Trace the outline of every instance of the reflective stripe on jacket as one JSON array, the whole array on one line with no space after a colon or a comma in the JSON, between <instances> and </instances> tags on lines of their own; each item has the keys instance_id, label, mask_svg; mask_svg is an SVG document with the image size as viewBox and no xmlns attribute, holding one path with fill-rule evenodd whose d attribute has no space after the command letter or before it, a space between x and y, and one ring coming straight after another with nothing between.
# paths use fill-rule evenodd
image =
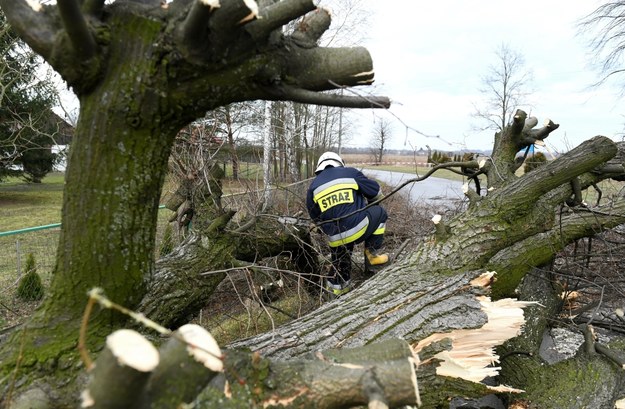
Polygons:
<instances>
[{"instance_id":1,"label":"reflective stripe on jacket","mask_svg":"<svg viewBox=\"0 0 625 409\"><path fill-rule=\"evenodd\" d=\"M380 192L380 185L375 181L368 178L357 169L346 167L329 167L322 171L313 181L307 192L307 206L309 214L315 223L336 219L336 221L319 224L321 228L328 237L330 246L334 247L353 242L359 239L365 232L369 224L369 220L364 212L355 212L366 207L367 201L377 196Z\"/></svg>"}]
</instances>

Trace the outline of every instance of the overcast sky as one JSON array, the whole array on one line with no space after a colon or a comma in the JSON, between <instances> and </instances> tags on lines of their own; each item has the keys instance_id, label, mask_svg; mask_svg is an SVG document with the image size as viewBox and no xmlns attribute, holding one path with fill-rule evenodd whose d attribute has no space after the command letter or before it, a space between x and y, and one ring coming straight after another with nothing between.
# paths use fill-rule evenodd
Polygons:
<instances>
[{"instance_id":1,"label":"overcast sky","mask_svg":"<svg viewBox=\"0 0 625 409\"><path fill-rule=\"evenodd\" d=\"M593 56L588 45L589 38L580 35L577 23L601 4L602 0L528 0L521 2L506 0L481 0L477 1L447 0L428 1L372 0L351 0L370 14L364 28L366 38L363 44L372 55L375 72L375 87L365 87L362 91L390 97L393 105L388 113L381 110L358 110L348 146L369 146L375 118L384 117L392 123L393 133L389 148L417 149L429 145L432 149L443 150L476 149L487 150L492 147L494 131L477 132L472 130L481 123L471 115L485 99L479 92L490 66L497 63L496 50L503 44L524 56L526 69L533 74L528 105L518 107L538 118L540 125L548 118L561 126L545 140L552 151L565 151L598 134L621 140L625 122L625 99L621 92L625 83L625 75L599 87L592 87L601 77L600 72L591 66ZM333 0L319 0L320 5L332 7ZM341 24L334 18L333 25Z\"/></svg>"},{"instance_id":2,"label":"overcast sky","mask_svg":"<svg viewBox=\"0 0 625 409\"><path fill-rule=\"evenodd\" d=\"M362 145L362 139L370 137L374 116L383 115L393 122L392 148L424 147L427 143L434 149L452 150L461 149L488 149L492 147L494 131L475 132L471 129L480 123L471 114L476 110L472 107L485 99L479 91L489 67L497 62L495 52L503 43L524 56L526 69L532 72L530 105L520 107L538 118L540 124L549 117L561 127L546 140L553 151L564 151L599 133L620 141L625 121L625 106L621 99L619 82L612 82L597 88L590 87L600 78L599 72L591 67L592 56L586 38L580 36L576 23L599 5L600 1L536 0L517 2L506 0L483 0L477 1L439 0L435 2L360 0L372 13L368 26L369 34L365 44L374 59L376 94L389 96L394 103L390 110L395 116L369 110L359 114L363 119L351 146ZM441 138L427 138L413 131L406 132L402 122L426 135L439 135Z\"/></svg>"}]
</instances>

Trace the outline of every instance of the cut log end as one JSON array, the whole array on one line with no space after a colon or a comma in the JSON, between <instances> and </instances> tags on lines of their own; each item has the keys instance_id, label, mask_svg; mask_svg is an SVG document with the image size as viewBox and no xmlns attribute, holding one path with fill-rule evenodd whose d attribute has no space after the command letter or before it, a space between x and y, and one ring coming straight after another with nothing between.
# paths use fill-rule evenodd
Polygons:
<instances>
[{"instance_id":1,"label":"cut log end","mask_svg":"<svg viewBox=\"0 0 625 409\"><path fill-rule=\"evenodd\" d=\"M37 12L41 11L43 7L41 3L39 1L35 0L27 0L28 5L35 11Z\"/></svg>"},{"instance_id":2,"label":"cut log end","mask_svg":"<svg viewBox=\"0 0 625 409\"><path fill-rule=\"evenodd\" d=\"M187 349L190 355L197 361L201 363L207 368L215 372L221 372L223 369L222 353L217 343L209 332L197 325L193 324L188 324L179 328L178 332L182 338L188 345Z\"/></svg>"},{"instance_id":3,"label":"cut log end","mask_svg":"<svg viewBox=\"0 0 625 409\"><path fill-rule=\"evenodd\" d=\"M150 372L159 364L159 354L155 347L145 338L136 331L126 329L122 329L115 332L107 337L106 344L110 351L117 358L119 365L127 366L141 372Z\"/></svg>"},{"instance_id":4,"label":"cut log end","mask_svg":"<svg viewBox=\"0 0 625 409\"><path fill-rule=\"evenodd\" d=\"M218 0L200 0L200 1L203 5L207 6L211 9L218 8L220 7L220 1Z\"/></svg>"},{"instance_id":5,"label":"cut log end","mask_svg":"<svg viewBox=\"0 0 625 409\"><path fill-rule=\"evenodd\" d=\"M252 0L244 0L246 7L250 10L249 14L239 21L239 24L243 24L250 21L257 19L259 16L259 9L258 4L256 1Z\"/></svg>"}]
</instances>

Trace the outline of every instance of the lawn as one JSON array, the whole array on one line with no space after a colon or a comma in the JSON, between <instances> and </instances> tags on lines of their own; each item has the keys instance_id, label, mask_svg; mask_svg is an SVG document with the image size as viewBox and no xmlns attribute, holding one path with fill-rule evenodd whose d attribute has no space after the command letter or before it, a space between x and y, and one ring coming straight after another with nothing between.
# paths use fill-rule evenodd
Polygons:
<instances>
[{"instance_id":1,"label":"lawn","mask_svg":"<svg viewBox=\"0 0 625 409\"><path fill-rule=\"evenodd\" d=\"M60 173L53 173L44 178L42 184L29 184L18 178L10 178L4 182L0 182L0 232L56 223L60 223L64 175Z\"/></svg>"}]
</instances>

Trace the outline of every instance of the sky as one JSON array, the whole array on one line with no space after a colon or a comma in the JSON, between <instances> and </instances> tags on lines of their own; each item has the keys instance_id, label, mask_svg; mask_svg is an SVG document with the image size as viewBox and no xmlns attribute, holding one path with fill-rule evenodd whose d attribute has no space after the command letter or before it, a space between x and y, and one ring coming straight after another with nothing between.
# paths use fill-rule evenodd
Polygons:
<instances>
[{"instance_id":1,"label":"sky","mask_svg":"<svg viewBox=\"0 0 625 409\"><path fill-rule=\"evenodd\" d=\"M547 148L555 152L565 152L587 139L600 134L620 142L625 122L625 100L621 96L623 82L613 81L598 87L592 87L601 77L600 71L591 65L593 58L587 37L582 37L576 23L602 3L596 0L575 1L565 0L528 0L521 2L506 0L463 1L459 0L403 1L359 0L371 13L364 45L372 55L375 73L375 89L365 91L390 97L392 105L389 111L373 110L359 111L356 115L358 124L349 146L357 146L372 133L374 117L386 117L394 126L389 148L410 149L428 146L436 150L491 149L494 136L493 130L479 132L472 130L481 122L471 115L485 98L479 91L490 66L497 63L496 50L503 44L521 54L525 61L525 69L532 72L528 105L519 107L538 119L539 125L549 118L561 126L547 138Z\"/></svg>"},{"instance_id":2,"label":"sky","mask_svg":"<svg viewBox=\"0 0 625 409\"><path fill-rule=\"evenodd\" d=\"M351 137L346 146L369 147L375 121L381 117L388 119L392 126L392 136L387 147L394 149L419 149L428 146L436 150L491 150L495 131L474 131L481 123L471 114L483 103L485 96L479 92L490 66L497 64L496 50L503 44L524 57L526 70L532 73L533 78L528 87L531 92L526 105L519 107L538 119L540 125L549 118L561 126L546 139L547 151L562 152L569 150L587 139L600 134L619 142L625 129L625 99L623 94L625 75L618 81L610 81L598 87L592 87L601 77L600 71L591 64L595 60L588 43L590 38L581 35L576 23L601 4L602 0L527 0L520 2L505 0L438 0L434 1L366 0L318 0L319 5L332 9L334 1L352 2L370 16L363 25L364 43L372 56L375 73L374 87L363 87L359 92L388 96L393 103L389 110L354 110L351 114ZM336 18L332 24L341 24Z\"/></svg>"}]
</instances>

